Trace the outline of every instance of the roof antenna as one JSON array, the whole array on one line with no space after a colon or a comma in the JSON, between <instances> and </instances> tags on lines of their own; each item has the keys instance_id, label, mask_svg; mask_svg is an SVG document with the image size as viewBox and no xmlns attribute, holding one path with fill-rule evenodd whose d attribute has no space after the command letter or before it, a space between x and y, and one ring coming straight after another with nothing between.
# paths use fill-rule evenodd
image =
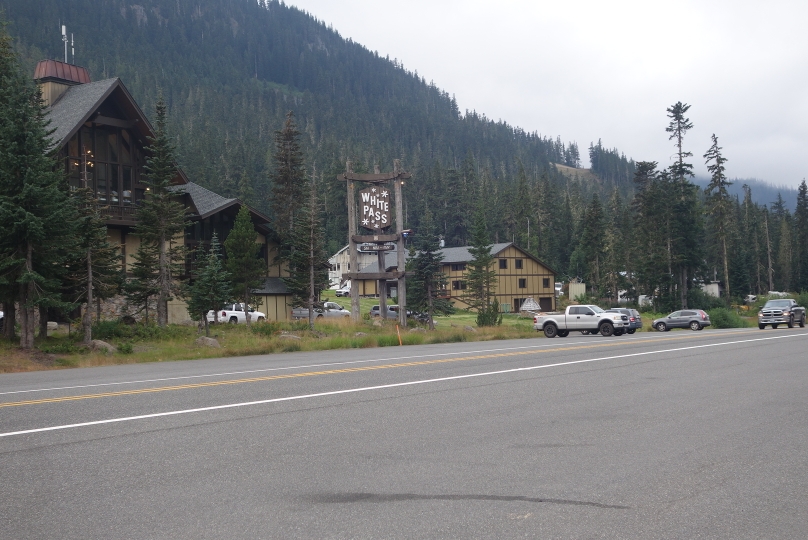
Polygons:
<instances>
[{"instance_id":1,"label":"roof antenna","mask_svg":"<svg viewBox=\"0 0 808 540\"><path fill-rule=\"evenodd\" d=\"M71 46L72 64L75 65L75 51L74 46L73 33L71 33Z\"/></svg>"},{"instance_id":2,"label":"roof antenna","mask_svg":"<svg viewBox=\"0 0 808 540\"><path fill-rule=\"evenodd\" d=\"M62 24L61 28L62 34L62 40L64 43L64 63L67 63L67 48L68 40L66 32L66 26Z\"/></svg>"}]
</instances>

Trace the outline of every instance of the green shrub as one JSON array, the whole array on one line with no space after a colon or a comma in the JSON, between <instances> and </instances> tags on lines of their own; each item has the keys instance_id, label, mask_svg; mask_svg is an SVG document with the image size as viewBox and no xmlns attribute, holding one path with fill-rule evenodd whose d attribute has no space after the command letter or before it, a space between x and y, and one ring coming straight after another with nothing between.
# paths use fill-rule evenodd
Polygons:
<instances>
[{"instance_id":1,"label":"green shrub","mask_svg":"<svg viewBox=\"0 0 808 540\"><path fill-rule=\"evenodd\" d=\"M716 328L742 328L747 327L747 323L734 311L726 308L715 308L708 311L707 310L712 326Z\"/></svg>"},{"instance_id":2,"label":"green shrub","mask_svg":"<svg viewBox=\"0 0 808 540\"><path fill-rule=\"evenodd\" d=\"M63 343L47 344L40 345L38 348L43 352L49 354L75 354L84 352L88 352L86 348L79 347L72 343L68 342Z\"/></svg>"},{"instance_id":3,"label":"green shrub","mask_svg":"<svg viewBox=\"0 0 808 540\"><path fill-rule=\"evenodd\" d=\"M99 321L94 324L92 330L94 339L107 341L115 339L124 339L131 340L135 339L148 340L156 340L174 337L179 337L187 330L182 327L171 325L161 328L154 321L142 322L132 325L124 323L120 320L108 320L106 321Z\"/></svg>"},{"instance_id":4,"label":"green shrub","mask_svg":"<svg viewBox=\"0 0 808 540\"><path fill-rule=\"evenodd\" d=\"M258 322L251 325L251 331L255 334L260 335L266 337L271 337L280 333L281 329L281 323L273 321L268 322Z\"/></svg>"},{"instance_id":5,"label":"green shrub","mask_svg":"<svg viewBox=\"0 0 808 540\"><path fill-rule=\"evenodd\" d=\"M132 343L130 342L122 342L118 347L118 351L122 354L131 354L134 352L134 348Z\"/></svg>"},{"instance_id":6,"label":"green shrub","mask_svg":"<svg viewBox=\"0 0 808 540\"><path fill-rule=\"evenodd\" d=\"M395 346L399 345L398 335L378 335L377 338L377 345L380 347Z\"/></svg>"},{"instance_id":7,"label":"green shrub","mask_svg":"<svg viewBox=\"0 0 808 540\"><path fill-rule=\"evenodd\" d=\"M296 341L292 341L290 342L285 344L281 349L282 352L297 352L301 350L301 344Z\"/></svg>"}]
</instances>

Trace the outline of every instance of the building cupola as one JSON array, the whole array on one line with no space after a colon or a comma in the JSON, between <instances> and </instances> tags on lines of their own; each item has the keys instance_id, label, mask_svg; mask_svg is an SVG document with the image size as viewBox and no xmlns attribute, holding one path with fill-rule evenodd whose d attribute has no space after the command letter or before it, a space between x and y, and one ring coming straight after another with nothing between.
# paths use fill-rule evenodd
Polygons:
<instances>
[{"instance_id":1,"label":"building cupola","mask_svg":"<svg viewBox=\"0 0 808 540\"><path fill-rule=\"evenodd\" d=\"M41 89L43 100L46 106L52 106L64 93L71 86L85 84L91 82L88 71L85 67L78 66L55 60L43 60L38 63L35 70L34 78L38 83Z\"/></svg>"}]
</instances>

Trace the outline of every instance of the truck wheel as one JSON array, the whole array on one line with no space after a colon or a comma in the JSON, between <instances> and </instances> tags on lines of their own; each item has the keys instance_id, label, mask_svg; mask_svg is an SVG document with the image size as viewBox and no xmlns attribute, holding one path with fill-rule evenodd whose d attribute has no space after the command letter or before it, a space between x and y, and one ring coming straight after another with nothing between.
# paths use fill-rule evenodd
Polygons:
<instances>
[{"instance_id":1,"label":"truck wheel","mask_svg":"<svg viewBox=\"0 0 808 540\"><path fill-rule=\"evenodd\" d=\"M557 334L560 337L564 338L568 336L569 335L569 331L567 330L559 330Z\"/></svg>"},{"instance_id":2,"label":"truck wheel","mask_svg":"<svg viewBox=\"0 0 808 540\"><path fill-rule=\"evenodd\" d=\"M627 330L628 331L626 332L630 335L635 333L636 331L636 329L631 329Z\"/></svg>"},{"instance_id":3,"label":"truck wheel","mask_svg":"<svg viewBox=\"0 0 808 540\"><path fill-rule=\"evenodd\" d=\"M794 321L793 314L789 319L788 323L787 324L788 328L794 328Z\"/></svg>"},{"instance_id":4,"label":"truck wheel","mask_svg":"<svg viewBox=\"0 0 808 540\"><path fill-rule=\"evenodd\" d=\"M772 324L772 328L774 329L778 328L779 325L777 324Z\"/></svg>"},{"instance_id":5,"label":"truck wheel","mask_svg":"<svg viewBox=\"0 0 808 540\"><path fill-rule=\"evenodd\" d=\"M232 324L237 324L238 322L238 321L237 317L233 316L229 319L229 323Z\"/></svg>"},{"instance_id":6,"label":"truck wheel","mask_svg":"<svg viewBox=\"0 0 808 540\"><path fill-rule=\"evenodd\" d=\"M761 330L765 329L766 325L764 324L758 324L759 329Z\"/></svg>"},{"instance_id":7,"label":"truck wheel","mask_svg":"<svg viewBox=\"0 0 808 540\"><path fill-rule=\"evenodd\" d=\"M701 325L696 321L692 321L690 324L690 329L694 331L697 331L701 329Z\"/></svg>"},{"instance_id":8,"label":"truck wheel","mask_svg":"<svg viewBox=\"0 0 808 540\"><path fill-rule=\"evenodd\" d=\"M664 332L667 331L667 327L665 323L663 322L661 322L656 325L656 329L660 332Z\"/></svg>"},{"instance_id":9,"label":"truck wheel","mask_svg":"<svg viewBox=\"0 0 808 540\"><path fill-rule=\"evenodd\" d=\"M619 336L623 335L624 331L625 330L619 329L614 331L613 336Z\"/></svg>"},{"instance_id":10,"label":"truck wheel","mask_svg":"<svg viewBox=\"0 0 808 540\"><path fill-rule=\"evenodd\" d=\"M544 331L545 337L549 338L553 338L557 336L558 332L558 328L553 324L549 324L544 327Z\"/></svg>"},{"instance_id":11,"label":"truck wheel","mask_svg":"<svg viewBox=\"0 0 808 540\"><path fill-rule=\"evenodd\" d=\"M263 317L258 317L257 322L259 322L260 323L265 321L265 318Z\"/></svg>"},{"instance_id":12,"label":"truck wheel","mask_svg":"<svg viewBox=\"0 0 808 540\"><path fill-rule=\"evenodd\" d=\"M589 335L591 332L588 330L582 330L579 332L583 335Z\"/></svg>"},{"instance_id":13,"label":"truck wheel","mask_svg":"<svg viewBox=\"0 0 808 540\"><path fill-rule=\"evenodd\" d=\"M803 314L800 320L799 325L800 328L804 328L805 326L805 314Z\"/></svg>"},{"instance_id":14,"label":"truck wheel","mask_svg":"<svg viewBox=\"0 0 808 540\"><path fill-rule=\"evenodd\" d=\"M614 333L614 326L608 322L604 322L599 328L599 333L604 337L611 337Z\"/></svg>"}]
</instances>

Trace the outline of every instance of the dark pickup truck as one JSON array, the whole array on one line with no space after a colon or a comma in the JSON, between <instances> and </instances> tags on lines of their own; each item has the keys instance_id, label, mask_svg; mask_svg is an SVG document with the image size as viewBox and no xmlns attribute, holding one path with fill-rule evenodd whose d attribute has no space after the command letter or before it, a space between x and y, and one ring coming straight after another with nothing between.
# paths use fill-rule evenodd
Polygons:
<instances>
[{"instance_id":1,"label":"dark pickup truck","mask_svg":"<svg viewBox=\"0 0 808 540\"><path fill-rule=\"evenodd\" d=\"M805 308L798 306L796 300L792 299L775 299L767 301L765 305L761 308L758 314L758 325L759 329L764 329L768 324L775 328L781 324L785 324L792 329L796 323L801 327L805 326L806 315Z\"/></svg>"}]
</instances>

